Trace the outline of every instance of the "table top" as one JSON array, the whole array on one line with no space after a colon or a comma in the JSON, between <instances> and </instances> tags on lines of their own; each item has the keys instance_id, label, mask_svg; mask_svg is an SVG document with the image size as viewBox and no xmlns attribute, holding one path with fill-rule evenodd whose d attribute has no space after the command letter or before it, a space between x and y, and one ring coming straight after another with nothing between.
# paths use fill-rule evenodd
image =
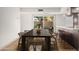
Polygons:
<instances>
[{"instance_id":1,"label":"table top","mask_svg":"<svg viewBox=\"0 0 79 59\"><path fill-rule=\"evenodd\" d=\"M38 37L51 37L51 33L50 35L49 30L45 29L41 29L40 32L41 33L36 33L38 32L34 29L31 30L23 35L23 36L28 37L35 37L33 36Z\"/></svg>"}]
</instances>

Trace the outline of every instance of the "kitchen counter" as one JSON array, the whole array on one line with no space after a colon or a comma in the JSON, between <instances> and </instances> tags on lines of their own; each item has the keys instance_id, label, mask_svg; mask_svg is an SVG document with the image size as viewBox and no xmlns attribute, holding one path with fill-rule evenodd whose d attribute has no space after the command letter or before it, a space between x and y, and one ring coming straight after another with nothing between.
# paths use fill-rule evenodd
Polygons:
<instances>
[{"instance_id":1,"label":"kitchen counter","mask_svg":"<svg viewBox=\"0 0 79 59\"><path fill-rule=\"evenodd\" d=\"M77 50L79 50L79 32L77 30L73 30L64 28L60 28L62 29L59 29L59 36L65 41L71 45Z\"/></svg>"}]
</instances>

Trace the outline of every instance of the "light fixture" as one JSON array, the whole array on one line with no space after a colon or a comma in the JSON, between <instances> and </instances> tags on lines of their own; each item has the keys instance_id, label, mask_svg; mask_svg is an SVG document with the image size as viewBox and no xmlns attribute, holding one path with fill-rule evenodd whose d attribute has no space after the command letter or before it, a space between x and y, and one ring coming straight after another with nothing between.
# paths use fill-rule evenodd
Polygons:
<instances>
[{"instance_id":1,"label":"light fixture","mask_svg":"<svg viewBox=\"0 0 79 59\"><path fill-rule=\"evenodd\" d=\"M65 15L66 14L68 16L72 16L72 12L71 8L67 8L66 11Z\"/></svg>"},{"instance_id":2,"label":"light fixture","mask_svg":"<svg viewBox=\"0 0 79 59\"><path fill-rule=\"evenodd\" d=\"M75 9L79 11L79 7L78 7Z\"/></svg>"},{"instance_id":3,"label":"light fixture","mask_svg":"<svg viewBox=\"0 0 79 59\"><path fill-rule=\"evenodd\" d=\"M39 12L42 12L44 10L42 9L38 9Z\"/></svg>"}]
</instances>

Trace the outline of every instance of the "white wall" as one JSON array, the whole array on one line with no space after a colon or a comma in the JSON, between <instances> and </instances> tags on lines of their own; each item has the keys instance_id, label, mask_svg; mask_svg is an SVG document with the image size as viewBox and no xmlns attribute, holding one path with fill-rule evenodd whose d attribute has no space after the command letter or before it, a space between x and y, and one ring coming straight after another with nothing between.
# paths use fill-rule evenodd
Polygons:
<instances>
[{"instance_id":1,"label":"white wall","mask_svg":"<svg viewBox=\"0 0 79 59\"><path fill-rule=\"evenodd\" d=\"M65 22L63 15L61 14L56 14L56 26L65 26L64 20Z\"/></svg>"},{"instance_id":2,"label":"white wall","mask_svg":"<svg viewBox=\"0 0 79 59\"><path fill-rule=\"evenodd\" d=\"M19 8L16 8L12 7L14 8L8 7L2 7L4 8L0 8L0 48L1 48L7 45L16 39L18 35L17 33L20 31L20 16L19 11L20 13Z\"/></svg>"},{"instance_id":3,"label":"white wall","mask_svg":"<svg viewBox=\"0 0 79 59\"><path fill-rule=\"evenodd\" d=\"M33 29L33 26L34 22L33 24L32 14L22 14L20 15L21 19L21 31L23 32L25 30L29 30Z\"/></svg>"},{"instance_id":4,"label":"white wall","mask_svg":"<svg viewBox=\"0 0 79 59\"><path fill-rule=\"evenodd\" d=\"M62 14L58 14L57 16L56 14L56 26L61 26L68 27L72 27L73 25L73 17L70 16L70 17L67 16Z\"/></svg>"},{"instance_id":5,"label":"white wall","mask_svg":"<svg viewBox=\"0 0 79 59\"><path fill-rule=\"evenodd\" d=\"M64 17L65 21L65 27L73 28L73 17L71 15L70 17L66 16Z\"/></svg>"},{"instance_id":6,"label":"white wall","mask_svg":"<svg viewBox=\"0 0 79 59\"><path fill-rule=\"evenodd\" d=\"M56 15L56 31L61 28L72 28L73 26L73 17L69 17L62 14L58 14L60 15Z\"/></svg>"}]
</instances>

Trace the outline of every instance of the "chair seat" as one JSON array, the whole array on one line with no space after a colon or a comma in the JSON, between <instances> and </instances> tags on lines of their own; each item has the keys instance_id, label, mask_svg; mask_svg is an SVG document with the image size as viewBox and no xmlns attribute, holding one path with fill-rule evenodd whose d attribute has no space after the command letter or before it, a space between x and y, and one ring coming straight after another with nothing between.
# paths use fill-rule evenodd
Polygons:
<instances>
[{"instance_id":1,"label":"chair seat","mask_svg":"<svg viewBox=\"0 0 79 59\"><path fill-rule=\"evenodd\" d=\"M31 45L32 47L33 45L33 47L32 51L34 49L36 52L36 49L40 48L38 46L44 47L43 46L45 42L43 38L35 38L33 39L29 42L29 49ZM42 51L42 48L41 49Z\"/></svg>"},{"instance_id":2,"label":"chair seat","mask_svg":"<svg viewBox=\"0 0 79 59\"><path fill-rule=\"evenodd\" d=\"M35 39L31 40L30 44L41 45L45 42L44 41L42 38L33 38Z\"/></svg>"},{"instance_id":3,"label":"chair seat","mask_svg":"<svg viewBox=\"0 0 79 59\"><path fill-rule=\"evenodd\" d=\"M52 37L55 39L57 39L57 35L59 34L56 33L52 33Z\"/></svg>"}]
</instances>

